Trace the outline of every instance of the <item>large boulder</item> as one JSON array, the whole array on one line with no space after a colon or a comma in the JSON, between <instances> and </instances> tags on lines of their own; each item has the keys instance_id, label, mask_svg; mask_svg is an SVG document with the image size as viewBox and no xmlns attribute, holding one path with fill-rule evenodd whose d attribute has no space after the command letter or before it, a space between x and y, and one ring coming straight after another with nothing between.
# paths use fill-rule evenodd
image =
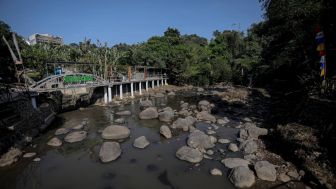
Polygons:
<instances>
[{"instance_id":1,"label":"large boulder","mask_svg":"<svg viewBox=\"0 0 336 189\"><path fill-rule=\"evenodd\" d=\"M130 131L127 127L118 125L112 125L105 128L102 133L102 138L105 139L111 139L115 140L122 139L129 137L130 133Z\"/></svg>"},{"instance_id":2,"label":"large boulder","mask_svg":"<svg viewBox=\"0 0 336 189\"><path fill-rule=\"evenodd\" d=\"M189 104L185 102L186 103L183 103L180 105L181 109L187 109L189 105Z\"/></svg>"},{"instance_id":3,"label":"large boulder","mask_svg":"<svg viewBox=\"0 0 336 189\"><path fill-rule=\"evenodd\" d=\"M88 123L88 120L86 119L84 120L79 124L71 128L74 130L80 130L84 128L84 125L85 127Z\"/></svg>"},{"instance_id":4,"label":"large boulder","mask_svg":"<svg viewBox=\"0 0 336 189\"><path fill-rule=\"evenodd\" d=\"M211 112L211 105L209 101L205 100L201 100L201 102L200 100L197 107L199 111L204 111Z\"/></svg>"},{"instance_id":5,"label":"large boulder","mask_svg":"<svg viewBox=\"0 0 336 189\"><path fill-rule=\"evenodd\" d=\"M73 132L72 132L65 136L64 140L69 143L79 142L80 141L84 140L87 136L87 132L85 131L75 131Z\"/></svg>"},{"instance_id":6,"label":"large boulder","mask_svg":"<svg viewBox=\"0 0 336 189\"><path fill-rule=\"evenodd\" d=\"M210 170L210 174L216 176L222 176L222 171L220 169L214 168Z\"/></svg>"},{"instance_id":7,"label":"large boulder","mask_svg":"<svg viewBox=\"0 0 336 189\"><path fill-rule=\"evenodd\" d=\"M187 119L183 118L178 118L171 126L171 128L176 129L183 129L183 131L188 131L190 123Z\"/></svg>"},{"instance_id":8,"label":"large boulder","mask_svg":"<svg viewBox=\"0 0 336 189\"><path fill-rule=\"evenodd\" d=\"M187 116L185 119L188 121L188 125L194 125L195 121L196 123L196 118L195 118L191 116Z\"/></svg>"},{"instance_id":9,"label":"large boulder","mask_svg":"<svg viewBox=\"0 0 336 189\"><path fill-rule=\"evenodd\" d=\"M225 139L221 138L222 139L218 139L218 142L222 144L226 144L231 142L230 141L229 139Z\"/></svg>"},{"instance_id":10,"label":"large boulder","mask_svg":"<svg viewBox=\"0 0 336 189\"><path fill-rule=\"evenodd\" d=\"M224 125L230 122L230 120L226 117L225 117L221 119L217 119L217 124L222 125Z\"/></svg>"},{"instance_id":11,"label":"large boulder","mask_svg":"<svg viewBox=\"0 0 336 189\"><path fill-rule=\"evenodd\" d=\"M55 135L59 135L66 134L71 131L69 130L71 129L65 128L60 128L55 131Z\"/></svg>"},{"instance_id":12,"label":"large boulder","mask_svg":"<svg viewBox=\"0 0 336 189\"><path fill-rule=\"evenodd\" d=\"M246 117L242 119L244 122L252 122L251 118L247 117Z\"/></svg>"},{"instance_id":13,"label":"large boulder","mask_svg":"<svg viewBox=\"0 0 336 189\"><path fill-rule=\"evenodd\" d=\"M198 102L198 106L200 107L201 106L210 106L210 102L206 100L202 100Z\"/></svg>"},{"instance_id":14,"label":"large boulder","mask_svg":"<svg viewBox=\"0 0 336 189\"><path fill-rule=\"evenodd\" d=\"M197 163L203 160L203 154L197 149L191 148L187 146L183 146L177 150L176 155L179 159L193 163Z\"/></svg>"},{"instance_id":15,"label":"large boulder","mask_svg":"<svg viewBox=\"0 0 336 189\"><path fill-rule=\"evenodd\" d=\"M213 135L216 134L216 131L209 129L211 130L207 130L207 134L209 135Z\"/></svg>"},{"instance_id":16,"label":"large boulder","mask_svg":"<svg viewBox=\"0 0 336 189\"><path fill-rule=\"evenodd\" d=\"M0 159L0 167L2 167L10 165L14 163L19 160L19 158L22 154L22 153L19 149L15 148L11 148L8 152L2 155Z\"/></svg>"},{"instance_id":17,"label":"large boulder","mask_svg":"<svg viewBox=\"0 0 336 189\"><path fill-rule=\"evenodd\" d=\"M251 154L257 152L258 148L258 146L256 142L254 140L250 139L250 140L243 141L240 145L240 149L246 154Z\"/></svg>"},{"instance_id":18,"label":"large boulder","mask_svg":"<svg viewBox=\"0 0 336 189\"><path fill-rule=\"evenodd\" d=\"M200 111L202 112L199 112L196 114L196 118L200 120L207 121L211 121L209 122L215 123L216 121L216 120L215 116L214 116L210 114L206 111Z\"/></svg>"},{"instance_id":19,"label":"large boulder","mask_svg":"<svg viewBox=\"0 0 336 189\"><path fill-rule=\"evenodd\" d=\"M123 116L130 116L132 114L129 110L125 110L123 111L117 112L116 115Z\"/></svg>"},{"instance_id":20,"label":"large boulder","mask_svg":"<svg viewBox=\"0 0 336 189\"><path fill-rule=\"evenodd\" d=\"M248 122L243 125L243 129L240 130L239 137L246 140L247 139L258 139L259 136L267 135L268 134L268 130L264 128L260 128L258 127L253 123Z\"/></svg>"},{"instance_id":21,"label":"large boulder","mask_svg":"<svg viewBox=\"0 0 336 189\"><path fill-rule=\"evenodd\" d=\"M263 136L268 134L268 130L264 128L254 127L249 127L245 129L248 131L250 139L251 138L255 138L256 140L259 136Z\"/></svg>"},{"instance_id":22,"label":"large boulder","mask_svg":"<svg viewBox=\"0 0 336 189\"><path fill-rule=\"evenodd\" d=\"M248 166L250 162L244 159L238 158L226 158L221 161L226 167L231 169L232 168L242 166L248 167Z\"/></svg>"},{"instance_id":23,"label":"large boulder","mask_svg":"<svg viewBox=\"0 0 336 189\"><path fill-rule=\"evenodd\" d=\"M159 115L156 107L150 107L148 108L147 108L139 113L139 118L143 120L154 119L158 118Z\"/></svg>"},{"instance_id":24,"label":"large boulder","mask_svg":"<svg viewBox=\"0 0 336 189\"><path fill-rule=\"evenodd\" d=\"M203 88L199 87L197 88L197 92L204 92L205 90Z\"/></svg>"},{"instance_id":25,"label":"large boulder","mask_svg":"<svg viewBox=\"0 0 336 189\"><path fill-rule=\"evenodd\" d=\"M174 113L174 110L170 107L167 107L160 109L159 112L168 111L173 111Z\"/></svg>"},{"instance_id":26,"label":"large boulder","mask_svg":"<svg viewBox=\"0 0 336 189\"><path fill-rule=\"evenodd\" d=\"M287 174L289 176L295 179L297 179L301 176L300 175L297 171L298 170L290 170L292 171L288 171Z\"/></svg>"},{"instance_id":27,"label":"large boulder","mask_svg":"<svg viewBox=\"0 0 336 189\"><path fill-rule=\"evenodd\" d=\"M168 139L172 137L172 135L171 131L169 127L165 125L162 125L160 128L160 135L161 133L164 137Z\"/></svg>"},{"instance_id":28,"label":"large boulder","mask_svg":"<svg viewBox=\"0 0 336 189\"><path fill-rule=\"evenodd\" d=\"M255 163L254 168L258 177L259 178L263 180L270 181L275 181L276 179L276 171L275 166L267 161L259 161Z\"/></svg>"},{"instance_id":29,"label":"large boulder","mask_svg":"<svg viewBox=\"0 0 336 189\"><path fill-rule=\"evenodd\" d=\"M168 108L162 109L165 111L160 112L159 115L159 120L165 122L171 122L173 120L174 116L174 111L170 108L166 107Z\"/></svg>"},{"instance_id":30,"label":"large boulder","mask_svg":"<svg viewBox=\"0 0 336 189\"><path fill-rule=\"evenodd\" d=\"M239 138L243 140L245 140L249 138L249 135L247 130L245 129L240 129L239 134Z\"/></svg>"},{"instance_id":31,"label":"large boulder","mask_svg":"<svg viewBox=\"0 0 336 189\"><path fill-rule=\"evenodd\" d=\"M145 101L140 101L140 109L143 110L149 107L152 107L153 105L152 101L148 100L143 100Z\"/></svg>"},{"instance_id":32,"label":"large boulder","mask_svg":"<svg viewBox=\"0 0 336 189\"><path fill-rule=\"evenodd\" d=\"M191 133L190 134L187 141L188 146L202 150L205 149L213 148L216 145L213 142L213 141L210 136L207 135L203 132L199 130L196 130Z\"/></svg>"},{"instance_id":33,"label":"large boulder","mask_svg":"<svg viewBox=\"0 0 336 189\"><path fill-rule=\"evenodd\" d=\"M244 166L239 166L232 169L229 176L229 180L233 183L235 187L242 188L247 188L252 186L255 182L255 178L254 174L248 167Z\"/></svg>"},{"instance_id":34,"label":"large boulder","mask_svg":"<svg viewBox=\"0 0 336 189\"><path fill-rule=\"evenodd\" d=\"M71 129L76 130L80 130L84 128L84 125L83 124L79 124L77 125L72 127Z\"/></svg>"},{"instance_id":35,"label":"large boulder","mask_svg":"<svg viewBox=\"0 0 336 189\"><path fill-rule=\"evenodd\" d=\"M37 157L32 160L35 162L37 162L41 161L41 158Z\"/></svg>"},{"instance_id":36,"label":"large boulder","mask_svg":"<svg viewBox=\"0 0 336 189\"><path fill-rule=\"evenodd\" d=\"M150 143L145 136L141 136L137 138L134 140L133 146L137 148L142 148L140 149L147 147Z\"/></svg>"},{"instance_id":37,"label":"large boulder","mask_svg":"<svg viewBox=\"0 0 336 189\"><path fill-rule=\"evenodd\" d=\"M99 156L101 161L105 163L105 162L109 162L114 160L118 158L121 154L121 151L119 143L115 142L104 142L100 149Z\"/></svg>"},{"instance_id":38,"label":"large boulder","mask_svg":"<svg viewBox=\"0 0 336 189\"><path fill-rule=\"evenodd\" d=\"M185 117L190 115L193 114L186 109L182 109L182 110L178 112L178 115L180 115Z\"/></svg>"},{"instance_id":39,"label":"large boulder","mask_svg":"<svg viewBox=\"0 0 336 189\"><path fill-rule=\"evenodd\" d=\"M212 136L209 136L212 143L214 143L214 144L218 142L216 141L218 141L216 137Z\"/></svg>"},{"instance_id":40,"label":"large boulder","mask_svg":"<svg viewBox=\"0 0 336 189\"><path fill-rule=\"evenodd\" d=\"M189 108L191 110L196 110L197 108L197 106L193 104L194 105L190 105Z\"/></svg>"},{"instance_id":41,"label":"large boulder","mask_svg":"<svg viewBox=\"0 0 336 189\"><path fill-rule=\"evenodd\" d=\"M48 141L47 144L47 145L55 147L58 147L62 145L62 141L58 138L56 137L54 137Z\"/></svg>"},{"instance_id":42,"label":"large boulder","mask_svg":"<svg viewBox=\"0 0 336 189\"><path fill-rule=\"evenodd\" d=\"M237 152L239 150L237 145L234 143L230 143L228 147L228 151L229 150L232 152Z\"/></svg>"},{"instance_id":43,"label":"large boulder","mask_svg":"<svg viewBox=\"0 0 336 189\"><path fill-rule=\"evenodd\" d=\"M278 179L282 182L288 182L292 179L287 175L285 174L287 173L281 173L278 177Z\"/></svg>"},{"instance_id":44,"label":"large boulder","mask_svg":"<svg viewBox=\"0 0 336 189\"><path fill-rule=\"evenodd\" d=\"M125 123L125 118L117 118L119 119L115 119L114 122L118 124L122 124Z\"/></svg>"},{"instance_id":45,"label":"large boulder","mask_svg":"<svg viewBox=\"0 0 336 189\"><path fill-rule=\"evenodd\" d=\"M23 158L30 158L36 156L37 153L35 152L28 152L30 153L25 153L23 156Z\"/></svg>"}]
</instances>

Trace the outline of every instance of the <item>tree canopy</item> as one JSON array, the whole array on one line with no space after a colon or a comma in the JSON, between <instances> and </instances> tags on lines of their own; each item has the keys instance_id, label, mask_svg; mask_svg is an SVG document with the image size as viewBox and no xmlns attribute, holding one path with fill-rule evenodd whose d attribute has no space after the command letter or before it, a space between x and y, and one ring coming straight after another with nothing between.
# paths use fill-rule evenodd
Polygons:
<instances>
[{"instance_id":1,"label":"tree canopy","mask_svg":"<svg viewBox=\"0 0 336 189\"><path fill-rule=\"evenodd\" d=\"M335 65L331 64L335 59L335 53L334 49L336 39L335 34L335 21L331 18L335 18L335 3L331 0L261 0L262 6L265 11L264 21L252 24L246 32L232 30L214 31L210 40L195 34L182 35L178 29L169 27L161 36L153 36L144 42L130 45L126 44L118 44L111 47L99 41L93 43L90 39L86 39L82 42L59 46L44 44L30 46L22 44L22 54L26 66L43 71L43 63L47 61L64 61L87 62L99 64L103 73L112 68L116 71L125 72L127 66L141 65L165 68L172 83L181 84L206 85L224 81L229 81L244 85L262 85L271 84L279 80L285 80L293 86L308 87L320 82L318 58L315 41L316 27L320 27L325 32L328 58L328 76L334 76ZM0 44L1 52L1 66L4 73L11 73L10 68L11 60L7 49L2 40ZM10 39L11 29L6 23L0 22L0 34Z\"/></svg>"}]
</instances>

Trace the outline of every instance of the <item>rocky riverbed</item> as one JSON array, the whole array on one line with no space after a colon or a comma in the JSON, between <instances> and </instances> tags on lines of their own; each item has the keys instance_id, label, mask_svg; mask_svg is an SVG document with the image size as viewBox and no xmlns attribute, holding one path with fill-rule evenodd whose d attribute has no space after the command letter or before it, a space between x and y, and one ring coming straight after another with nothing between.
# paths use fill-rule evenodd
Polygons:
<instances>
[{"instance_id":1,"label":"rocky riverbed","mask_svg":"<svg viewBox=\"0 0 336 189\"><path fill-rule=\"evenodd\" d=\"M253 97L249 89L224 85L219 85L207 90L201 88L168 86L146 93L133 99L115 100L111 106L94 106L70 112L60 114L58 119L53 124L51 129L42 136L33 141L29 147L21 150L14 148L0 158L0 188L203 188L207 187L216 188L266 188L277 187L306 188L306 184L300 181L305 176L305 172L296 168L293 164L266 149L263 137L269 135L269 130L262 127L266 108ZM260 90L259 94L268 99L267 92Z\"/></svg>"}]
</instances>

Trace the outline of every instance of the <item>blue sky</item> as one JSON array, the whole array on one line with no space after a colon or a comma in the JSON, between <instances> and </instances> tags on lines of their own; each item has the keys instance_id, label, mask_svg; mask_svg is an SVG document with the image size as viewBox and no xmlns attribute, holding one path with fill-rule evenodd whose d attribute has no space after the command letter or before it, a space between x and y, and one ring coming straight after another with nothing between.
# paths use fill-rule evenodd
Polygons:
<instances>
[{"instance_id":1,"label":"blue sky","mask_svg":"<svg viewBox=\"0 0 336 189\"><path fill-rule=\"evenodd\" d=\"M154 35L163 35L163 32L169 27L175 27L183 34L196 34L210 39L214 30L237 29L244 31L253 23L261 21L263 13L258 0L148 0L55 0L0 0L0 20L4 21L11 26L13 30L26 38L33 33L47 33L64 37L65 43L69 43L83 41L85 37L92 39L94 42L98 39L104 42L108 42L109 46L119 43L126 43L131 44L145 41L150 37Z\"/></svg>"}]
</instances>

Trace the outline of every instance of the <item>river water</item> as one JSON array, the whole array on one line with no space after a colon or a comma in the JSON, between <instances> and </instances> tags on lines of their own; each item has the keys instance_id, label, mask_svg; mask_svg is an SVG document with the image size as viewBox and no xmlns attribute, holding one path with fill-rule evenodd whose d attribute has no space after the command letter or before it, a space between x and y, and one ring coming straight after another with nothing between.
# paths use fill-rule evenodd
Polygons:
<instances>
[{"instance_id":1,"label":"river water","mask_svg":"<svg viewBox=\"0 0 336 189\"><path fill-rule=\"evenodd\" d=\"M64 189L68 188L75 189L91 189L95 188L102 189L110 189L114 188L129 189L143 188L150 189L175 189L234 188L227 178L228 170L218 160L228 157L240 156L239 152L233 153L227 152L227 144L215 144L213 160L204 159L198 166L178 159L174 156L178 148L186 144L186 139L189 133L174 131L172 139L166 139L159 135L159 127L164 124L157 120L138 120L139 106L139 100L135 100L126 105L114 107L107 107L91 106L87 108L59 114L58 119L52 124L51 128L33 142L36 146L27 147L24 152L36 152L41 161L37 162L32 161L33 158L23 158L14 165L0 169L0 189L6 189ZM100 132L107 126L112 124L114 119L119 118L112 113L122 110L128 110L132 111L132 116L125 116L126 121L125 125L131 129L131 137L120 143L123 154L116 160L109 163L101 163L98 156L100 147L103 142ZM75 143L65 143L60 147L51 147L45 144L53 137L56 129L62 127L70 128L81 123L86 118L89 124L84 128L88 133L88 137L81 142ZM152 98L156 106L161 107L169 106L179 111L179 100L196 104L195 99L191 97L175 96L177 97ZM230 127L219 127L214 136L235 140L238 130ZM137 149L132 146L134 139L143 135L152 143L144 149ZM220 168L223 172L223 176L211 176L209 172L211 168ZM196 127L204 131L211 125L205 123L197 123ZM220 153L219 149L225 149L225 155Z\"/></svg>"}]
</instances>

